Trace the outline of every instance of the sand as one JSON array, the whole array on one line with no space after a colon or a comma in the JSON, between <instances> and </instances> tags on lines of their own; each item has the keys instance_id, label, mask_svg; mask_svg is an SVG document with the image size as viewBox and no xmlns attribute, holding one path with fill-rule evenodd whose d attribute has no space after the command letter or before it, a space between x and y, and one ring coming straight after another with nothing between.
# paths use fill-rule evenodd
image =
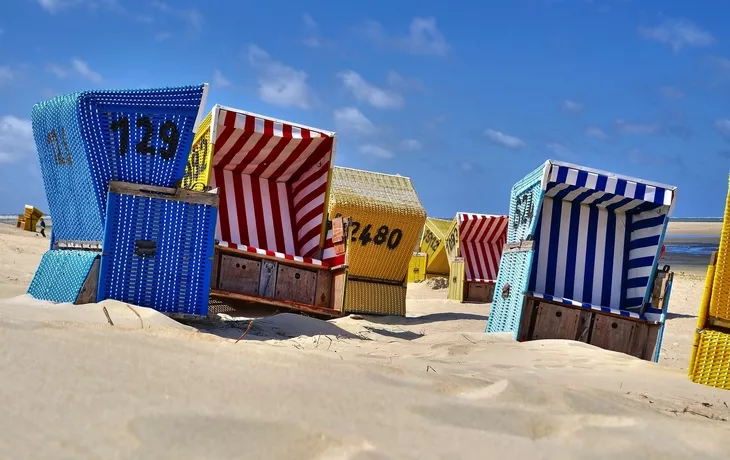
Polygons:
<instances>
[{"instance_id":1,"label":"sand","mask_svg":"<svg viewBox=\"0 0 730 460\"><path fill-rule=\"evenodd\" d=\"M0 451L12 458L83 459L87 458L388 459L516 458L543 459L644 458L648 459L727 458L730 435L730 393L691 383L685 374L704 275L700 262L686 269L672 261L676 276L660 364L654 364L573 341L514 342L509 336L483 334L490 306L449 301L444 290L432 290L425 283L408 286L408 318L351 316L327 322L286 313L255 320L243 340L235 341L250 326L248 321L204 322L182 325L153 311L113 301L87 306L51 305L22 296L49 241L0 224L0 297L16 297L0 301L0 429ZM105 306L115 325L109 325L103 312Z\"/></svg>"}]
</instances>

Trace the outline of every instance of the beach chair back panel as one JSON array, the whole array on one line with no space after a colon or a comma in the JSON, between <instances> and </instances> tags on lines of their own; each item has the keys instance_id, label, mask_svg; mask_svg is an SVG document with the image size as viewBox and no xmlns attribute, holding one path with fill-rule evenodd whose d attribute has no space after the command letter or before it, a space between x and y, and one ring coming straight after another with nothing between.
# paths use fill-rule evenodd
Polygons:
<instances>
[{"instance_id":1,"label":"beach chair back panel","mask_svg":"<svg viewBox=\"0 0 730 460\"><path fill-rule=\"evenodd\" d=\"M28 289L27 293L37 299L61 303L75 303L89 275L95 260L100 256L98 252L82 250L49 250L44 254Z\"/></svg>"},{"instance_id":2,"label":"beach chair back panel","mask_svg":"<svg viewBox=\"0 0 730 460\"><path fill-rule=\"evenodd\" d=\"M206 193L197 193L194 197L174 198L175 189L161 189L167 193L158 192L150 193L143 188L134 188L114 182L108 195L108 211L100 270L98 300L113 299L155 309L162 312L206 315L208 302L214 245L213 236L217 207L212 201L217 201L217 196Z\"/></svg>"},{"instance_id":3,"label":"beach chair back panel","mask_svg":"<svg viewBox=\"0 0 730 460\"><path fill-rule=\"evenodd\" d=\"M527 291L534 250L529 248L514 250L509 250L505 248L502 254L493 299L491 311L488 319L486 332L513 332L516 339L518 331L525 295ZM542 183L546 165L543 165L515 184L512 190L510 200L510 209L507 236L507 243L522 243L534 234L537 217L543 197Z\"/></svg>"},{"instance_id":4,"label":"beach chair back panel","mask_svg":"<svg viewBox=\"0 0 730 460\"><path fill-rule=\"evenodd\" d=\"M427 254L427 265L426 270L431 274L439 274L448 275L449 271L449 263L444 244L449 230L453 221L433 218L427 218L422 234L420 244L416 252L422 252Z\"/></svg>"},{"instance_id":5,"label":"beach chair back panel","mask_svg":"<svg viewBox=\"0 0 730 460\"><path fill-rule=\"evenodd\" d=\"M195 127L207 89L207 85L171 88L107 91L86 91L58 97L34 107L32 116L34 135L39 155L56 236L59 240L73 240L98 241L102 239L107 187L110 180L120 180L133 183L161 186L173 186L182 178Z\"/></svg>"},{"instance_id":6,"label":"beach chair back panel","mask_svg":"<svg viewBox=\"0 0 730 460\"><path fill-rule=\"evenodd\" d=\"M212 112L210 112L201 123L195 135L186 165L181 187L191 190L202 191L210 184L210 177L212 161L212 155L214 147L211 141L211 132Z\"/></svg>"},{"instance_id":7,"label":"beach chair back panel","mask_svg":"<svg viewBox=\"0 0 730 460\"><path fill-rule=\"evenodd\" d=\"M458 213L457 217L460 226L459 235L461 251L465 264L465 281L483 282L496 280L503 248L507 238L508 217L479 214Z\"/></svg>"},{"instance_id":8,"label":"beach chair back panel","mask_svg":"<svg viewBox=\"0 0 730 460\"><path fill-rule=\"evenodd\" d=\"M217 238L222 241L307 257L314 257L320 250L325 220L325 205L334 146L334 135L226 108L214 108L214 144L212 185L221 188L221 203Z\"/></svg>"}]
</instances>

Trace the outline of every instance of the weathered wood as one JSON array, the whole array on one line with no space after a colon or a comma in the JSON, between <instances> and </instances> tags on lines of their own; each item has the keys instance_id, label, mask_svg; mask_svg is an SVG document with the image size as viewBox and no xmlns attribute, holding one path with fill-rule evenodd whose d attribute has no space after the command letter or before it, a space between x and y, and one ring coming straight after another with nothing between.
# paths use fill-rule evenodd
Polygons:
<instances>
[{"instance_id":1,"label":"weathered wood","mask_svg":"<svg viewBox=\"0 0 730 460\"><path fill-rule=\"evenodd\" d=\"M229 248L221 246L216 246L215 251L225 254L233 255L241 257L245 257L258 260L271 260L280 263L284 263L290 266L302 267L311 270L329 270L330 268L322 265L318 265L295 261L296 260L283 259L279 257L265 255L247 251L238 249Z\"/></svg>"},{"instance_id":2,"label":"weathered wood","mask_svg":"<svg viewBox=\"0 0 730 460\"><path fill-rule=\"evenodd\" d=\"M54 249L78 249L94 251L102 251L102 241L89 241L67 240L54 240Z\"/></svg>"},{"instance_id":3,"label":"weathered wood","mask_svg":"<svg viewBox=\"0 0 730 460\"><path fill-rule=\"evenodd\" d=\"M334 270L331 272L332 276L331 286L332 284L331 297L331 308L340 312L343 310L346 291L347 271L344 269L340 270Z\"/></svg>"},{"instance_id":4,"label":"weathered wood","mask_svg":"<svg viewBox=\"0 0 730 460\"><path fill-rule=\"evenodd\" d=\"M218 251L214 251L212 268L210 289L217 289L219 286L219 278L218 278L220 270L220 266L222 254Z\"/></svg>"},{"instance_id":5,"label":"weathered wood","mask_svg":"<svg viewBox=\"0 0 730 460\"><path fill-rule=\"evenodd\" d=\"M707 320L707 324L716 328L725 329L726 329L730 330L730 320L725 319L716 317L708 317Z\"/></svg>"},{"instance_id":6,"label":"weathered wood","mask_svg":"<svg viewBox=\"0 0 730 460\"><path fill-rule=\"evenodd\" d=\"M507 253L512 252L522 252L534 249L534 240L523 240L515 243L506 243L504 246L503 252Z\"/></svg>"},{"instance_id":7,"label":"weathered wood","mask_svg":"<svg viewBox=\"0 0 730 460\"><path fill-rule=\"evenodd\" d=\"M260 279L258 289L258 295L265 297L274 298L275 294L278 269L278 263L270 260L261 260Z\"/></svg>"},{"instance_id":8,"label":"weathered wood","mask_svg":"<svg viewBox=\"0 0 730 460\"><path fill-rule=\"evenodd\" d=\"M596 313L591 338L589 343L598 347L613 351L629 354L633 347L633 341L636 335L637 323L629 320L612 316Z\"/></svg>"},{"instance_id":9,"label":"weathered wood","mask_svg":"<svg viewBox=\"0 0 730 460\"><path fill-rule=\"evenodd\" d=\"M492 302L494 293L495 283L467 282L466 301L487 303Z\"/></svg>"},{"instance_id":10,"label":"weathered wood","mask_svg":"<svg viewBox=\"0 0 730 460\"><path fill-rule=\"evenodd\" d=\"M594 319L594 315L592 311L586 310L581 310L578 323L578 334L576 340L584 343L588 343L592 329Z\"/></svg>"},{"instance_id":11,"label":"weathered wood","mask_svg":"<svg viewBox=\"0 0 730 460\"><path fill-rule=\"evenodd\" d=\"M95 303L97 300L98 283L99 277L100 257L97 255L91 266L90 270L84 283L74 304L78 305L91 303Z\"/></svg>"},{"instance_id":12,"label":"weathered wood","mask_svg":"<svg viewBox=\"0 0 730 460\"><path fill-rule=\"evenodd\" d=\"M243 294L219 290L211 291L210 296L214 298L240 300L255 303L270 305L311 314L332 317L337 317L341 316L341 312L330 308L323 308L312 305L301 304L296 302L267 298L255 295Z\"/></svg>"},{"instance_id":13,"label":"weathered wood","mask_svg":"<svg viewBox=\"0 0 730 460\"><path fill-rule=\"evenodd\" d=\"M314 304L321 307L331 307L332 289L332 272L318 271L317 276Z\"/></svg>"},{"instance_id":14,"label":"weathered wood","mask_svg":"<svg viewBox=\"0 0 730 460\"><path fill-rule=\"evenodd\" d=\"M630 339L628 354L638 358L643 359L645 352L649 330L649 324L645 323L633 323L634 327L632 335Z\"/></svg>"},{"instance_id":15,"label":"weathered wood","mask_svg":"<svg viewBox=\"0 0 730 460\"><path fill-rule=\"evenodd\" d=\"M117 181L110 181L109 186L109 192L130 195L152 198L158 198L167 200L206 205L218 207L219 203L219 196L218 189L207 192L202 192L190 190L182 188L173 188L136 184Z\"/></svg>"},{"instance_id":16,"label":"weathered wood","mask_svg":"<svg viewBox=\"0 0 730 460\"><path fill-rule=\"evenodd\" d=\"M537 306L539 302L534 298L530 297L526 297L523 306L517 338L518 341L529 341L534 327L537 311Z\"/></svg>"},{"instance_id":17,"label":"weathered wood","mask_svg":"<svg viewBox=\"0 0 730 460\"><path fill-rule=\"evenodd\" d=\"M335 254L340 255L345 253L346 249L345 227L343 217L340 217L333 219L332 224L333 232L333 236L332 240L334 245Z\"/></svg>"},{"instance_id":18,"label":"weathered wood","mask_svg":"<svg viewBox=\"0 0 730 460\"><path fill-rule=\"evenodd\" d=\"M647 331L646 344L643 355L640 358L651 361L653 360L656 349L658 345L658 338L662 325L660 324L647 324L648 328Z\"/></svg>"},{"instance_id":19,"label":"weathered wood","mask_svg":"<svg viewBox=\"0 0 730 460\"><path fill-rule=\"evenodd\" d=\"M222 254L220 266L218 288L225 291L235 292L247 294L258 294L258 289L260 278L260 261L241 257L236 257Z\"/></svg>"},{"instance_id":20,"label":"weathered wood","mask_svg":"<svg viewBox=\"0 0 730 460\"><path fill-rule=\"evenodd\" d=\"M275 299L290 301L303 304L314 305L314 298L316 286L316 271L302 269L298 267L291 267L279 264L276 283L276 288Z\"/></svg>"},{"instance_id":21,"label":"weathered wood","mask_svg":"<svg viewBox=\"0 0 730 460\"><path fill-rule=\"evenodd\" d=\"M545 302L540 302L537 308L537 316L535 320L533 331L531 336L531 340L549 339L562 339L575 340L578 335L578 326L581 311L575 309Z\"/></svg>"}]
</instances>

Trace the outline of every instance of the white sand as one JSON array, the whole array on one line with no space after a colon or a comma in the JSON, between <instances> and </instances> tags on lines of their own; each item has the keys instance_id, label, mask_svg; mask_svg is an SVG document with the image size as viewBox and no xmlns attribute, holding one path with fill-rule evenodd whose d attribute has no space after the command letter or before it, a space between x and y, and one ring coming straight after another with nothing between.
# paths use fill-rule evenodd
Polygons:
<instances>
[{"instance_id":1,"label":"white sand","mask_svg":"<svg viewBox=\"0 0 730 460\"><path fill-rule=\"evenodd\" d=\"M489 307L448 301L443 290L433 291L424 285L409 286L408 318L349 317L326 322L287 313L256 321L244 339L237 343L227 337L240 337L248 322L231 322L224 327L200 323L207 333L195 332L151 310L135 307L143 322L122 302L103 302L116 326L109 325L100 305L55 307L23 297L0 302L0 428L0 451L10 458L131 458L374 459L538 458L545 459L639 458L644 459L728 458L730 431L730 392L692 384L685 373L703 277L690 274L677 276L670 310L680 316L669 319L659 366L576 342L560 341L514 342L508 337L483 334ZM0 227L0 268L15 280L3 279L0 296L23 293L44 249L39 238ZM15 245L24 248L21 258Z\"/></svg>"}]
</instances>

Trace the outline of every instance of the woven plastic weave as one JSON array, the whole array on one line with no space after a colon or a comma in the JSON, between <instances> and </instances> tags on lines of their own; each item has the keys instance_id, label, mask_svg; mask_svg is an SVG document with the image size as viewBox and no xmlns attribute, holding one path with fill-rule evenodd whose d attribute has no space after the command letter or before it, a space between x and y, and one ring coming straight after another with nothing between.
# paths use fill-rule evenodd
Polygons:
<instances>
[{"instance_id":1,"label":"woven plastic weave","mask_svg":"<svg viewBox=\"0 0 730 460\"><path fill-rule=\"evenodd\" d=\"M173 186L182 179L193 136L193 130L207 85L170 88L108 91L84 91L61 96L35 105L32 115L33 131L56 238L64 240L98 241L102 239L108 182L112 179L141 184L164 186Z\"/></svg>"},{"instance_id":2,"label":"woven plastic weave","mask_svg":"<svg viewBox=\"0 0 730 460\"><path fill-rule=\"evenodd\" d=\"M162 312L207 315L217 209L213 206L109 192L108 211L99 281L99 300L113 299L151 308ZM147 254L139 248L148 248Z\"/></svg>"},{"instance_id":3,"label":"woven plastic weave","mask_svg":"<svg viewBox=\"0 0 730 460\"><path fill-rule=\"evenodd\" d=\"M352 280L348 280L346 290L345 302L343 312L348 313L358 313L384 315L391 315L404 316L406 313L406 287L381 283Z\"/></svg>"},{"instance_id":4,"label":"woven plastic weave","mask_svg":"<svg viewBox=\"0 0 730 460\"><path fill-rule=\"evenodd\" d=\"M74 250L51 250L44 254L28 289L27 293L38 299L61 303L66 302L71 303L75 302L86 280L95 259L100 256L97 252Z\"/></svg>"},{"instance_id":5,"label":"woven plastic weave","mask_svg":"<svg viewBox=\"0 0 730 460\"><path fill-rule=\"evenodd\" d=\"M711 330L704 330L699 332L699 344L690 377L693 382L724 389L730 389L730 334L723 332Z\"/></svg>"},{"instance_id":6,"label":"woven plastic weave","mask_svg":"<svg viewBox=\"0 0 730 460\"><path fill-rule=\"evenodd\" d=\"M409 178L344 168L334 167L329 202L329 214L331 219L339 215L352 218L352 236L348 251L349 272L352 276L401 282L406 280L410 258L426 219L426 213Z\"/></svg>"},{"instance_id":7,"label":"woven plastic weave","mask_svg":"<svg viewBox=\"0 0 730 460\"><path fill-rule=\"evenodd\" d=\"M730 320L730 190L727 197L723 224L717 258L710 302L709 316Z\"/></svg>"}]
</instances>

